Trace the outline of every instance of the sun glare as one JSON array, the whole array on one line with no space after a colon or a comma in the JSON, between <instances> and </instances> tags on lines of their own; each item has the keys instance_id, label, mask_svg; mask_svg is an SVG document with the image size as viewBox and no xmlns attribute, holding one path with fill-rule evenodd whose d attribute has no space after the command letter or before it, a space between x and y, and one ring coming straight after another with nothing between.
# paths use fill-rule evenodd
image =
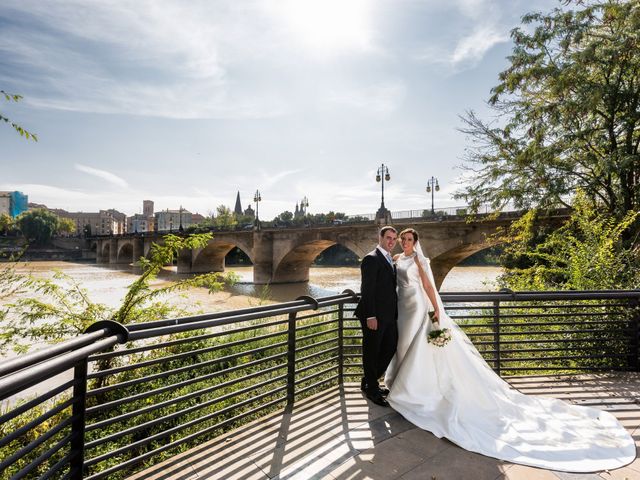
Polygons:
<instances>
[{"instance_id":1,"label":"sun glare","mask_svg":"<svg viewBox=\"0 0 640 480\"><path fill-rule=\"evenodd\" d=\"M309 47L325 52L352 48L367 49L369 42L369 2L365 0L290 0L281 4L284 19L295 35Z\"/></svg>"}]
</instances>

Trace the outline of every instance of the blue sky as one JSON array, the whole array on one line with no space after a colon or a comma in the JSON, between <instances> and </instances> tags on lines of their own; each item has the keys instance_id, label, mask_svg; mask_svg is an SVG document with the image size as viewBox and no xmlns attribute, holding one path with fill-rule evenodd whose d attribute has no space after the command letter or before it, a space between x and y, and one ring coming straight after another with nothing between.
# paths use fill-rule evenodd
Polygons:
<instances>
[{"instance_id":1,"label":"blue sky","mask_svg":"<svg viewBox=\"0 0 640 480\"><path fill-rule=\"evenodd\" d=\"M3 0L0 8L0 89L25 96L19 104L0 103L0 111L40 137L38 143L23 140L11 129L0 124L0 190L22 190L31 201L73 211L115 208L129 214L141 212L143 199L155 200L156 210L181 206L205 215L221 204L232 206L239 189L245 208L257 188L262 192L261 218L271 218L283 210L291 210L304 195L309 199L311 213L333 210L351 214L375 212L380 202L380 184L375 182L375 170L383 163L389 167L392 180L385 185L385 203L391 211L431 207L425 188L428 177L437 176L441 187L435 198L435 208L458 205L451 194L460 187L462 155L469 143L460 131L459 116L470 108L489 118L485 103L512 48L509 33L527 11L548 10L560 4L554 0L219 0L55 0L49 1Z\"/></svg>"}]
</instances>

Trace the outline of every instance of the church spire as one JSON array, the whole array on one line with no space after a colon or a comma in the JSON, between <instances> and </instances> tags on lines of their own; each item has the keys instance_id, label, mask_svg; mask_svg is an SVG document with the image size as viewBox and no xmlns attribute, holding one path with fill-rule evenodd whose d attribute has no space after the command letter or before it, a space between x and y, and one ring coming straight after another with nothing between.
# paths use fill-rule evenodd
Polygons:
<instances>
[{"instance_id":1,"label":"church spire","mask_svg":"<svg viewBox=\"0 0 640 480\"><path fill-rule=\"evenodd\" d=\"M243 211L241 206L240 195L238 190L235 204L234 213L237 215L243 215Z\"/></svg>"}]
</instances>

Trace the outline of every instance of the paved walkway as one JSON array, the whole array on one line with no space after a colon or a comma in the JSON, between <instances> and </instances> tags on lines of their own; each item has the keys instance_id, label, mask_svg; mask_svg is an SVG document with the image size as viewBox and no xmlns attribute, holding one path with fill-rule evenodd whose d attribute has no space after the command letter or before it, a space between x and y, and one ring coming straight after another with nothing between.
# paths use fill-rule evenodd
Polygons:
<instances>
[{"instance_id":1,"label":"paved walkway","mask_svg":"<svg viewBox=\"0 0 640 480\"><path fill-rule=\"evenodd\" d=\"M449 442L417 428L391 409L377 406L367 401L354 383L341 389L336 387L296 404L291 412L274 415L248 425L173 458L135 476L136 480L162 480L233 479L252 480L283 479L363 479L384 480L397 479L456 480L460 479L483 480L584 480L620 479L640 480L640 460L636 459L631 465L613 471L588 474L568 474L515 465L466 451ZM609 374L551 377L514 377L508 381L523 393L550 396L607 410L614 414L633 435L640 447L640 374Z\"/></svg>"}]
</instances>

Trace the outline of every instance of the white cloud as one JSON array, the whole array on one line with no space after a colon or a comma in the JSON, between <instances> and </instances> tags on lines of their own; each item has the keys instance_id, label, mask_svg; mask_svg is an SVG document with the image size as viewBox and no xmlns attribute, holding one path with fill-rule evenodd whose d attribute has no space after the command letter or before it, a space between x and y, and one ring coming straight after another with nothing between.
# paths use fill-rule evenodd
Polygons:
<instances>
[{"instance_id":1,"label":"white cloud","mask_svg":"<svg viewBox=\"0 0 640 480\"><path fill-rule=\"evenodd\" d=\"M102 179L111 184L120 187L128 187L128 184L125 180L118 176L109 172L91 167L79 164L75 164L76 170L80 171L99 178Z\"/></svg>"},{"instance_id":2,"label":"white cloud","mask_svg":"<svg viewBox=\"0 0 640 480\"><path fill-rule=\"evenodd\" d=\"M72 202L88 200L92 196L79 190L61 188L54 186L39 184L1 184L0 190L5 191L20 191L29 196L29 202L41 203L51 206L45 202L54 202L57 204L61 201L67 200Z\"/></svg>"},{"instance_id":3,"label":"white cloud","mask_svg":"<svg viewBox=\"0 0 640 480\"><path fill-rule=\"evenodd\" d=\"M473 65L477 64L492 47L499 43L505 42L510 38L506 32L499 32L495 27L487 25L482 25L467 36L460 39L450 57L450 61L454 66L459 65L464 63Z\"/></svg>"},{"instance_id":4,"label":"white cloud","mask_svg":"<svg viewBox=\"0 0 640 480\"><path fill-rule=\"evenodd\" d=\"M176 0L94 1L62 0L49 5L34 1L7 0L3 6L7 16L18 15L30 17L32 28L25 28L9 24L0 40L0 52L20 68L27 80L18 79L25 95L25 103L39 107L74 111L158 116L172 118L262 118L280 115L287 110L278 95L257 95L248 90L237 88L229 76L228 65L237 61L239 51L262 48L256 38L258 16L243 18L243 7L234 2L213 3L206 1L184 3ZM24 92L29 83L33 91ZM30 81L35 77L39 78L37 83Z\"/></svg>"},{"instance_id":5,"label":"white cloud","mask_svg":"<svg viewBox=\"0 0 640 480\"><path fill-rule=\"evenodd\" d=\"M486 0L456 0L449 5L453 8L450 32L453 37L441 43L435 41L423 47L414 57L422 61L447 67L450 73L455 73L476 66L495 45L508 41L509 32L514 25L509 25L503 17L503 10L494 2Z\"/></svg>"}]
</instances>

